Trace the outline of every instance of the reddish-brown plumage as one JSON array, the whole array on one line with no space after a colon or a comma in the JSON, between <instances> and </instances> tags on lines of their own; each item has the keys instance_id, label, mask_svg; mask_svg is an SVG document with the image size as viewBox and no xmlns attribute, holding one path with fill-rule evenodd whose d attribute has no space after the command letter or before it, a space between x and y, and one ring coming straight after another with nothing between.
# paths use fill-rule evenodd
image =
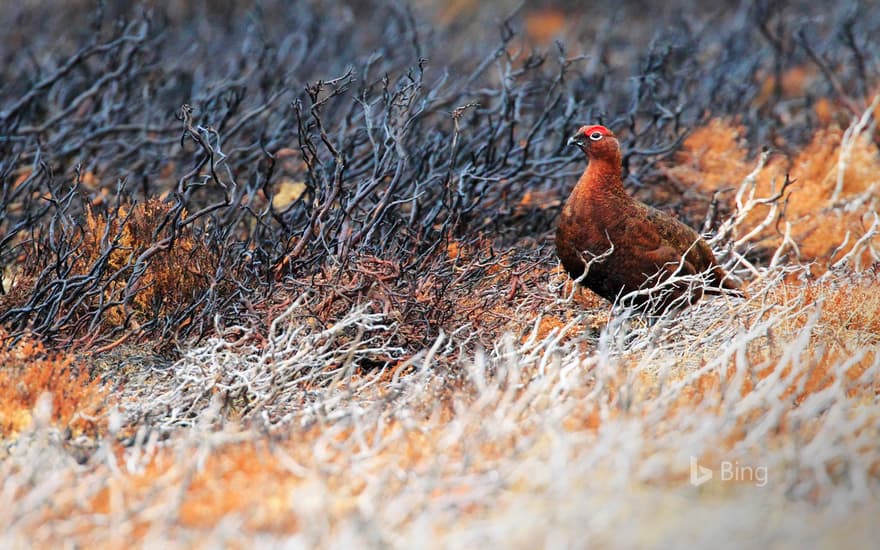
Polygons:
<instances>
[{"instance_id":1,"label":"reddish-brown plumage","mask_svg":"<svg viewBox=\"0 0 880 550\"><path fill-rule=\"evenodd\" d=\"M718 294L723 289L736 292L738 286L719 265L711 249L696 231L669 215L633 199L623 188L620 145L613 133L603 126L583 126L569 141L583 150L589 159L588 165L563 208L556 236L557 253L563 265L573 279L582 278L587 260L607 253L613 243L613 250L605 257L592 263L581 283L610 301L633 291L649 288L673 275L692 275L706 271L708 282L706 286L685 283L663 285L653 293L640 293L634 300L635 305L646 306L657 313L674 305L687 305L696 302L705 292Z\"/></svg>"}]
</instances>

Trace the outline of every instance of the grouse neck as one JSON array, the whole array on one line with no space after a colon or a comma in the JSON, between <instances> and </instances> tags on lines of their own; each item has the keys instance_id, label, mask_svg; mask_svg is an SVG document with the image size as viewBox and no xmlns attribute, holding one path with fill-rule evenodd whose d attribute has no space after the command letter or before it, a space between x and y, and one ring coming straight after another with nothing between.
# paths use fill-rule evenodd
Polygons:
<instances>
[{"instance_id":1,"label":"grouse neck","mask_svg":"<svg viewBox=\"0 0 880 550\"><path fill-rule=\"evenodd\" d=\"M589 163L583 174L579 183L588 188L591 194L608 194L622 196L627 196L622 183L622 169L619 161L615 163L602 159L590 159Z\"/></svg>"}]
</instances>

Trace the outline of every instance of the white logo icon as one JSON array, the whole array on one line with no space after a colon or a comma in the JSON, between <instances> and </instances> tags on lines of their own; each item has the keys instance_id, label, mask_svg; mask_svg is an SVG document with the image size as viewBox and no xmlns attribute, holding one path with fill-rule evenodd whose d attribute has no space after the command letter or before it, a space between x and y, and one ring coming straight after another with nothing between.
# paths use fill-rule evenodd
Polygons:
<instances>
[{"instance_id":1,"label":"white logo icon","mask_svg":"<svg viewBox=\"0 0 880 550\"><path fill-rule=\"evenodd\" d=\"M692 456L690 458L690 483L695 486L699 486L712 479L713 473L711 469L699 465L696 457Z\"/></svg>"}]
</instances>

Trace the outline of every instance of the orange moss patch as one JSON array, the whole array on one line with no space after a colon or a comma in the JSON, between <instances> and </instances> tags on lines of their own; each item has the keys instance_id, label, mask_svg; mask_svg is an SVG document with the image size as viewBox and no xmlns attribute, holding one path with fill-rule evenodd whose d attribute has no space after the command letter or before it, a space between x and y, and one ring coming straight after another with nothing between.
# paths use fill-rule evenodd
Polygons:
<instances>
[{"instance_id":1,"label":"orange moss patch","mask_svg":"<svg viewBox=\"0 0 880 550\"><path fill-rule=\"evenodd\" d=\"M230 445L219 452L212 453L206 458L203 469L193 476L181 504L179 512L181 523L186 526L206 528L213 526L218 520L235 511L244 515L246 528L252 531L269 530L276 532L292 533L297 530L297 519L290 511L292 489L302 481L283 467L272 453L255 444Z\"/></svg>"},{"instance_id":2,"label":"orange moss patch","mask_svg":"<svg viewBox=\"0 0 880 550\"><path fill-rule=\"evenodd\" d=\"M527 35L540 44L546 44L551 42L555 38L559 37L565 29L568 18L563 12L553 9L542 9L544 10L532 11L525 16L525 30Z\"/></svg>"},{"instance_id":3,"label":"orange moss patch","mask_svg":"<svg viewBox=\"0 0 880 550\"><path fill-rule=\"evenodd\" d=\"M448 243L446 248L447 252L448 259L454 260L458 258L460 253L460 244L456 241L452 241Z\"/></svg>"},{"instance_id":4,"label":"orange moss patch","mask_svg":"<svg viewBox=\"0 0 880 550\"><path fill-rule=\"evenodd\" d=\"M566 323L565 321L554 316L545 316L547 317L542 317L538 325L537 332L537 338L540 340L545 338L554 330L560 331L565 327ZM525 334L522 339L524 343L529 338L530 334Z\"/></svg>"},{"instance_id":5,"label":"orange moss patch","mask_svg":"<svg viewBox=\"0 0 880 550\"><path fill-rule=\"evenodd\" d=\"M249 531L269 531L279 533L294 533L298 528L298 521L291 508L294 489L303 481L290 472L272 451L259 444L246 442L217 446L207 453L203 461L194 463L175 455L173 451L164 449L154 456L142 473L123 477L114 477L86 503L89 513L112 515L129 515L148 502L179 502L175 515L181 527L198 529L210 529L226 516L237 513L244 521L243 527ZM134 528L143 533L149 526L148 518L142 518Z\"/></svg>"},{"instance_id":6,"label":"orange moss patch","mask_svg":"<svg viewBox=\"0 0 880 550\"><path fill-rule=\"evenodd\" d=\"M814 105L813 108L820 124L827 126L831 124L839 110L837 109L830 99L823 97L817 100Z\"/></svg>"},{"instance_id":7,"label":"orange moss patch","mask_svg":"<svg viewBox=\"0 0 880 550\"><path fill-rule=\"evenodd\" d=\"M844 145L844 131L833 128L818 131L812 141L789 163L779 156L772 157L756 177L755 198L771 197L780 189L785 173L789 172L796 182L790 189L784 209L780 208L774 220L750 240L759 247L772 250L782 243L781 231L786 221L792 224L792 239L797 243L801 261L817 261L821 270L850 251L855 242L864 234L872 221L871 213L877 210L880 190L877 185L877 175L880 171L880 151L867 135L857 136ZM755 168L756 161L748 158L747 148L741 142L742 128L726 120L714 119L704 127L696 130L687 138L674 166L668 169L669 176L682 183L710 194L723 189L737 188ZM738 233L743 236L760 225L770 213L771 205L758 205L748 215ZM867 248L859 256L861 268L871 264L872 256ZM729 192L723 197L733 206L734 193Z\"/></svg>"},{"instance_id":8,"label":"orange moss patch","mask_svg":"<svg viewBox=\"0 0 880 550\"><path fill-rule=\"evenodd\" d=\"M676 157L676 165L668 170L669 174L687 184L696 186L702 190L710 192L737 186L753 168L753 163L749 161L747 145L741 137L745 129L722 119L717 118L709 121L707 125L696 129L684 140L682 152Z\"/></svg>"},{"instance_id":9,"label":"orange moss patch","mask_svg":"<svg viewBox=\"0 0 880 550\"><path fill-rule=\"evenodd\" d=\"M33 410L41 396L45 394L51 395L52 407L50 422L63 430L70 429L73 435L96 433L99 427L98 417L106 403L108 391L99 378L91 379L88 373L79 367L72 355L47 352L41 342L26 336L12 347L0 347L0 413L0 437L15 437L20 431L29 427L33 421ZM7 339L6 332L0 329L0 341Z\"/></svg>"},{"instance_id":10,"label":"orange moss patch","mask_svg":"<svg viewBox=\"0 0 880 550\"><path fill-rule=\"evenodd\" d=\"M818 71L814 67L799 65L791 68L782 73L779 83L779 90L782 96L788 98L802 96L812 84L818 75ZM765 75L762 80L763 81L760 92L756 96L755 101L756 105L761 106L771 100L777 87L776 77L773 75Z\"/></svg>"}]
</instances>

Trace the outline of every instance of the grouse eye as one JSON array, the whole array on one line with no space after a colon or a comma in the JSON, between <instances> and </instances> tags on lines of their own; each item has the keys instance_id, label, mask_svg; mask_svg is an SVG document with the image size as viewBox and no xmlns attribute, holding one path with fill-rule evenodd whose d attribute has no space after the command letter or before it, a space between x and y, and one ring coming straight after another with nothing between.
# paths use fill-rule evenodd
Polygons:
<instances>
[{"instance_id":1,"label":"grouse eye","mask_svg":"<svg viewBox=\"0 0 880 550\"><path fill-rule=\"evenodd\" d=\"M590 134L589 138L594 141L598 141L599 140L603 137L601 133L597 131Z\"/></svg>"}]
</instances>

